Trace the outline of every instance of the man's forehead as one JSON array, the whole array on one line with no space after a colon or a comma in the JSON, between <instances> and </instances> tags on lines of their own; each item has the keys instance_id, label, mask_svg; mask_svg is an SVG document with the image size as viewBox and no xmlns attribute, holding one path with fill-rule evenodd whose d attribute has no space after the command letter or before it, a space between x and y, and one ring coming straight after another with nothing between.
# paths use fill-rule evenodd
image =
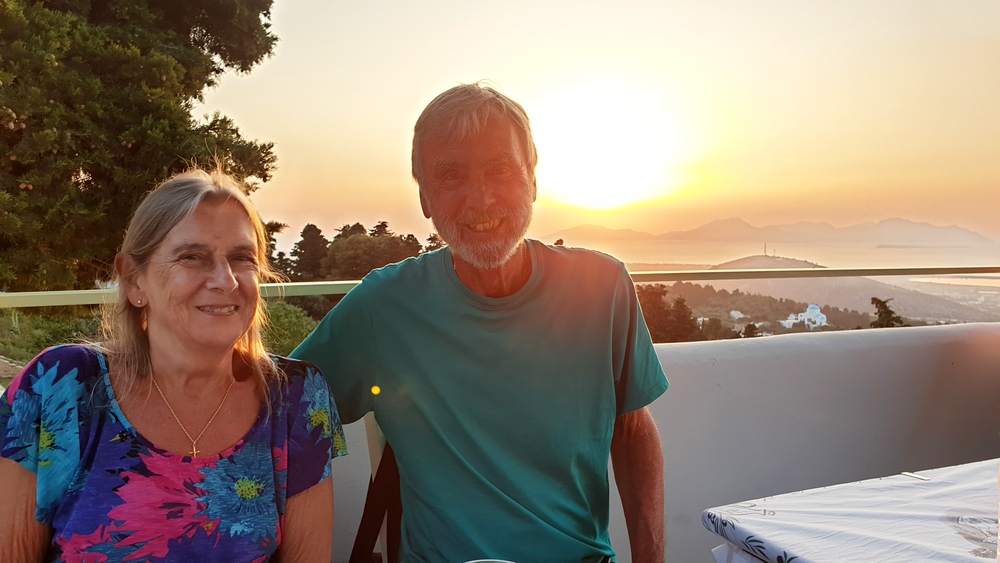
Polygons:
<instances>
[{"instance_id":1,"label":"man's forehead","mask_svg":"<svg viewBox=\"0 0 1000 563\"><path fill-rule=\"evenodd\" d=\"M445 130L438 131L426 136L423 143L425 148L433 148L457 151L464 151L474 149L492 148L498 151L508 151L514 148L523 150L521 139L514 125L505 121L498 121L493 123L486 124L478 130L451 131Z\"/></svg>"}]
</instances>

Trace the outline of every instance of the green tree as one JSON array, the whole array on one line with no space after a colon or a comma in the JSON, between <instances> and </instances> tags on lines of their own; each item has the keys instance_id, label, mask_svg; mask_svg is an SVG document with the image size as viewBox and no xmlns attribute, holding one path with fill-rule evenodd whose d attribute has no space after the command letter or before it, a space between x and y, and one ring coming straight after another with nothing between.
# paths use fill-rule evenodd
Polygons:
<instances>
[{"instance_id":1,"label":"green tree","mask_svg":"<svg viewBox=\"0 0 1000 563\"><path fill-rule=\"evenodd\" d=\"M395 236L395 233L389 229L387 221L380 221L368 232L369 236L374 237L381 237L386 236L388 237Z\"/></svg>"},{"instance_id":2,"label":"green tree","mask_svg":"<svg viewBox=\"0 0 1000 563\"><path fill-rule=\"evenodd\" d=\"M90 286L96 278L106 277L128 220L142 196L160 180L193 164L218 163L237 178L247 180L250 191L269 179L276 162L271 143L246 140L229 118L217 114L198 121L191 116L192 107L227 68L246 73L271 53L277 39L269 30L271 0L150 0L135 2L116 0L4 0L0 5L0 289L37 290Z\"/></svg>"},{"instance_id":3,"label":"green tree","mask_svg":"<svg viewBox=\"0 0 1000 563\"><path fill-rule=\"evenodd\" d=\"M697 321L694 317L692 311L688 306L684 297L680 296L676 296L673 300L673 304L669 311L667 329L667 342L686 342L695 341L703 339Z\"/></svg>"},{"instance_id":4,"label":"green tree","mask_svg":"<svg viewBox=\"0 0 1000 563\"><path fill-rule=\"evenodd\" d=\"M653 342L667 342L670 319L670 308L665 299L668 291L665 285L658 284L636 284L636 291L641 310Z\"/></svg>"},{"instance_id":5,"label":"green tree","mask_svg":"<svg viewBox=\"0 0 1000 563\"><path fill-rule=\"evenodd\" d=\"M288 228L288 224L275 221L269 221L264 224L264 227L268 242L268 258L273 265L278 258L275 254L277 242L276 239L276 235Z\"/></svg>"},{"instance_id":6,"label":"green tree","mask_svg":"<svg viewBox=\"0 0 1000 563\"><path fill-rule=\"evenodd\" d=\"M325 279L342 280L361 279L372 270L419 254L421 249L419 241L414 236L372 236L362 233L343 238L339 235L330 243L327 255L323 262L322 271Z\"/></svg>"},{"instance_id":7,"label":"green tree","mask_svg":"<svg viewBox=\"0 0 1000 563\"><path fill-rule=\"evenodd\" d=\"M334 236L334 240L345 239L355 235L366 235L368 232L363 225L359 223L352 224L354 225L346 224L339 229L337 229L338 234Z\"/></svg>"},{"instance_id":8,"label":"green tree","mask_svg":"<svg viewBox=\"0 0 1000 563\"><path fill-rule=\"evenodd\" d=\"M294 246L291 253L293 263L294 279L302 281L308 281L319 279L322 274L322 262L328 252L329 242L316 225L310 223L305 226L300 234L301 238Z\"/></svg>"},{"instance_id":9,"label":"green tree","mask_svg":"<svg viewBox=\"0 0 1000 563\"><path fill-rule=\"evenodd\" d=\"M870 323L870 328L890 328L904 325L904 320L888 305L892 298L883 300L876 297L871 297L871 303L876 307L876 319Z\"/></svg>"},{"instance_id":10,"label":"green tree","mask_svg":"<svg viewBox=\"0 0 1000 563\"><path fill-rule=\"evenodd\" d=\"M701 328L705 339L710 340L719 340L725 338L722 322L719 318L712 317L705 322Z\"/></svg>"},{"instance_id":11,"label":"green tree","mask_svg":"<svg viewBox=\"0 0 1000 563\"><path fill-rule=\"evenodd\" d=\"M424 247L423 252L431 252L439 249L447 245L441 238L437 232L432 232L426 239L427 244Z\"/></svg>"}]
</instances>

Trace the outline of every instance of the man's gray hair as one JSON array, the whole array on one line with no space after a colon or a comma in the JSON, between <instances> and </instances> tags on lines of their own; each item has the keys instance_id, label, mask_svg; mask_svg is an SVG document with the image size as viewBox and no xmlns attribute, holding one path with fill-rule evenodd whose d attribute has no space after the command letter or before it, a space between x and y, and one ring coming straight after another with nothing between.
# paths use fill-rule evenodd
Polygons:
<instances>
[{"instance_id":1,"label":"man's gray hair","mask_svg":"<svg viewBox=\"0 0 1000 563\"><path fill-rule=\"evenodd\" d=\"M509 120L520 132L526 153L524 157L529 171L533 176L538 159L536 147L532 135L528 116L521 105L491 87L479 82L471 84L461 84L449 89L435 97L422 112L415 125L411 157L411 174L419 185L422 180L420 153L423 141L430 138L457 141L465 140L480 133L494 116Z\"/></svg>"}]
</instances>

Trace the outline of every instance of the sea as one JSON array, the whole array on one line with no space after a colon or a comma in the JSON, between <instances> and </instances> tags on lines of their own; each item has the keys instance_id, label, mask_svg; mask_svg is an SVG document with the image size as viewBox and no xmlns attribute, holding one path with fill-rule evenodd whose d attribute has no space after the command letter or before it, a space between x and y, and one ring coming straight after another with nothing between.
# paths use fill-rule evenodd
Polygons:
<instances>
[{"instance_id":1,"label":"sea","mask_svg":"<svg viewBox=\"0 0 1000 563\"><path fill-rule=\"evenodd\" d=\"M965 247L876 245L856 243L822 244L801 243L767 244L766 254L805 261L830 268L915 267L953 267L1000 266L1000 242ZM722 242L643 240L601 240L597 241L567 241L568 246L580 246L605 252L628 264L657 264L711 266L750 256L765 254L765 246L756 242Z\"/></svg>"},{"instance_id":2,"label":"sea","mask_svg":"<svg viewBox=\"0 0 1000 563\"><path fill-rule=\"evenodd\" d=\"M767 244L766 255L796 259L831 268L947 267L1000 267L1000 243L993 242L972 246L953 247L941 246L896 246L854 243L824 244L802 243ZM646 240L604 240L600 241L570 241L568 245L587 247L610 254L625 262L632 271L706 268L746 257L763 255L766 249L762 243ZM876 281L945 299L1000 318L1000 274L937 276L883 276L871 278Z\"/></svg>"}]
</instances>

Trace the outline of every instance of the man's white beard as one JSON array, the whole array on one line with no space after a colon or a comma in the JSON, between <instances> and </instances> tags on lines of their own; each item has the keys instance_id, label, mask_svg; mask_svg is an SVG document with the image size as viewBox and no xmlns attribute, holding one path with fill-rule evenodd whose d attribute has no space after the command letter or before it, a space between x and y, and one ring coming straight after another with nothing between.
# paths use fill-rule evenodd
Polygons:
<instances>
[{"instance_id":1,"label":"man's white beard","mask_svg":"<svg viewBox=\"0 0 1000 563\"><path fill-rule=\"evenodd\" d=\"M446 218L439 220L436 216L431 219L443 241L447 243L453 254L478 269L497 269L504 265L515 255L531 221L532 215L532 202L528 197L516 208L512 208L509 213L487 213L480 217L471 217L467 215L456 219ZM462 224L487 222L500 217L503 223L496 229L497 235L491 240L480 242L465 241Z\"/></svg>"}]
</instances>

